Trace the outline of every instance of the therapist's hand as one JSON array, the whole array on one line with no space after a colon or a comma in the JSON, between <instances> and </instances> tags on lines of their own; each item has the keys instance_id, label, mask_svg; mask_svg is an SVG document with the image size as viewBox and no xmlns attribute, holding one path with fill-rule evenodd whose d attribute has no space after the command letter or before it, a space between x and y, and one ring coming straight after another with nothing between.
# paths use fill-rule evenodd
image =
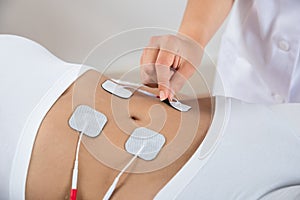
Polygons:
<instances>
[{"instance_id":1,"label":"therapist's hand","mask_svg":"<svg viewBox=\"0 0 300 200\"><path fill-rule=\"evenodd\" d=\"M141 66L141 77L142 83L151 87L158 87L160 92L160 99L163 100L169 98L170 101L173 98L174 94L180 90L188 79L192 76L198 66L200 65L203 52L203 48L199 44L193 40L187 37L177 34L179 35L171 35L155 36L151 38L149 44L143 51L140 62Z\"/></svg>"}]
</instances>

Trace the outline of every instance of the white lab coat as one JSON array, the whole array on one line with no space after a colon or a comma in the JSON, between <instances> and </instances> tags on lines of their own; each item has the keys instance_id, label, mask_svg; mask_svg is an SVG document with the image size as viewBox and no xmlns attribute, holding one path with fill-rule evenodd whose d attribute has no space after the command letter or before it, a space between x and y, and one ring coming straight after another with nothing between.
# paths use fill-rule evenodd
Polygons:
<instances>
[{"instance_id":1,"label":"white lab coat","mask_svg":"<svg viewBox=\"0 0 300 200\"><path fill-rule=\"evenodd\" d=\"M229 18L227 27L223 35L218 62L216 84L215 83L214 95L223 95L240 99L247 102L260 103L271 103L300 102L300 61L299 57L300 41L300 0L236 0Z\"/></svg>"}]
</instances>

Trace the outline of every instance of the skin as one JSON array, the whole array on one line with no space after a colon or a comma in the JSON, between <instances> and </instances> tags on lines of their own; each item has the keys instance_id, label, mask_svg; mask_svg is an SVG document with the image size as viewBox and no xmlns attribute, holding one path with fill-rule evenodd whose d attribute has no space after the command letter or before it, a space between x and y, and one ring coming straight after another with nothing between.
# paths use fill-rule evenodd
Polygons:
<instances>
[{"instance_id":1,"label":"skin","mask_svg":"<svg viewBox=\"0 0 300 200\"><path fill-rule=\"evenodd\" d=\"M209 41L219 28L227 16L231 9L234 1L232 0L225 0L221 1L215 0L189 0L187 4L183 18L179 29L179 33L183 34L191 38L200 44L200 46L205 47Z\"/></svg>"},{"instance_id":2,"label":"skin","mask_svg":"<svg viewBox=\"0 0 300 200\"><path fill-rule=\"evenodd\" d=\"M167 98L172 99L175 93L179 91L187 80L195 73L195 68L198 67L202 57L203 51L209 41L221 25L231 9L234 0L188 0L185 12L177 35L173 35L155 36L151 38L148 46L144 50L141 57L141 78L144 84L154 87L158 87L161 100L163 100Z\"/></svg>"},{"instance_id":3,"label":"skin","mask_svg":"<svg viewBox=\"0 0 300 200\"><path fill-rule=\"evenodd\" d=\"M102 140L103 144L95 148L110 157L112 161L98 160L88 151L88 146L81 145L79 156L79 170L77 199L101 199L109 188L119 171L105 164L109 162L115 162L117 168L121 168L132 158L131 154L114 152L117 147L122 150L128 137L124 132L132 132L136 127L144 126L158 131L166 137L166 144L154 161L146 161L139 159L130 167L130 171L122 176L111 199L152 199L185 164L202 142L211 123L212 115L211 99L199 99L195 101L201 108L201 115L199 123L195 123L195 119L200 116L194 104L188 100L184 102L194 107L191 111L184 113L177 111L155 98L146 96L137 92L129 99L120 99L105 91L101 88L101 84L107 78L91 69L74 82L56 102L48 112L39 128L32 153L26 184L26 199L68 199L71 186L71 179L76 146L79 134L68 126L68 121L75 107L81 104L89 105L107 116L108 122L99 137L83 141L86 143ZM175 155L177 151L182 151L172 162L165 164L166 160ZM184 141L194 131L193 137L186 147ZM178 136L180 142L168 151ZM157 89L143 88L153 93L158 93ZM180 123L182 118L188 119L186 124ZM185 126L184 131L178 131L181 126ZM148 167L156 165L162 167L150 168ZM141 173L132 173L137 171Z\"/></svg>"}]
</instances>

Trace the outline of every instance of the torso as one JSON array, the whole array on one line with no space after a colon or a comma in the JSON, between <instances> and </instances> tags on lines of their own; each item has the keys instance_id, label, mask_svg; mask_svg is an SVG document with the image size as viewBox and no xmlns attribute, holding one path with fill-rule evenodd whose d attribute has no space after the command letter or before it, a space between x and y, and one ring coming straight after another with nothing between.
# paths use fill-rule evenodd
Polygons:
<instances>
[{"instance_id":1,"label":"torso","mask_svg":"<svg viewBox=\"0 0 300 200\"><path fill-rule=\"evenodd\" d=\"M166 137L166 142L165 146L171 144L175 137L174 133L180 128L181 117L185 117L191 124L198 113L193 111L182 113L171 108L155 99L136 93L128 100L114 98L108 93L101 88L101 84L106 78L102 76L96 71L88 71L73 84L57 101L48 112L39 129L32 154L26 185L26 199L69 199L69 195L73 165L75 157L75 151L78 138L78 133L68 126L68 121L75 107L80 104L86 104L105 114L108 118L108 122L104 128L101 137L107 137L110 142L121 149L124 149L124 144L128 137L123 131L130 131L137 126L155 127L156 120L152 110L156 115L161 112L161 116L165 116L165 123L163 123L160 133ZM198 99L201 110L200 124L195 124L187 125L185 131L188 132L197 129L193 139L187 150L177 159L165 166L143 173L127 173L122 176L116 190L111 199L152 199L158 192L180 169L188 160L199 146L203 139L209 127L212 117L211 99ZM112 168L94 158L83 144L80 151L79 160L78 195L76 199L98 199L102 198L119 172L120 171ZM136 166L142 168L144 164L146 167L152 162L159 162L169 157L170 152L162 150L156 160L152 161L148 161L138 160ZM128 112L116 112L116 110L111 108L112 102L121 107L128 105ZM128 161L120 163L120 167L123 167ZM108 156L107 149L101 149ZM128 127L120 127L123 124ZM119 125L121 118L122 124ZM80 98L78 95L80 90Z\"/></svg>"}]
</instances>

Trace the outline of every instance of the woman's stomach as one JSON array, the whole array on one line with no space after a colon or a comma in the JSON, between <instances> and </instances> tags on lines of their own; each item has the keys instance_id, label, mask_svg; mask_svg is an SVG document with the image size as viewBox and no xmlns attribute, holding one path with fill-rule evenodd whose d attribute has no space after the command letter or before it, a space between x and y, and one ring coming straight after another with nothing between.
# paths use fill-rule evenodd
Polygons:
<instances>
[{"instance_id":1,"label":"woman's stomach","mask_svg":"<svg viewBox=\"0 0 300 200\"><path fill-rule=\"evenodd\" d=\"M106 192L120 171L132 156L125 151L124 145L131 132L138 127L147 127L161 133L167 140L157 158L152 161L146 161L139 159L131 166L130 171L122 176L111 199L152 199L182 167L193 154L203 140L212 120L212 114L211 99L197 99L196 102L201 109L201 118L198 108L185 113L176 110L154 98L135 92L130 99L120 99L102 89L101 85L107 78L94 70L90 70L77 79L60 97L48 112L40 126L33 149L26 184L26 199L69 199L73 166L75 158L76 145L78 140L78 132L69 127L68 120L77 106L82 104L87 105L106 115L108 120L101 134L94 139L86 138L81 145L79 156L78 192L77 199L102 199ZM109 147L97 145L100 138L105 138ZM121 154L113 153L110 148L117 149ZM156 89L145 88L150 92L157 93ZM195 102L190 102L193 106Z\"/></svg>"}]
</instances>

